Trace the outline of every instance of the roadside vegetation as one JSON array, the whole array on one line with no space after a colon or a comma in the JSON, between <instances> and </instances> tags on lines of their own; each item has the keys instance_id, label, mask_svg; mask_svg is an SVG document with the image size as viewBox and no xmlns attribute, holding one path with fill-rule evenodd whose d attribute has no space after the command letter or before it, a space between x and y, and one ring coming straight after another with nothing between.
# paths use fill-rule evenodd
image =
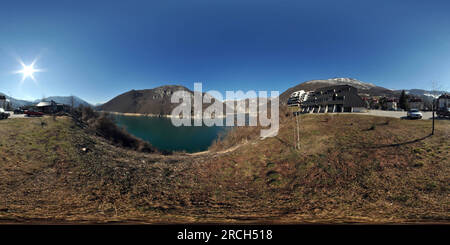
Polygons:
<instances>
[{"instance_id":1,"label":"roadside vegetation","mask_svg":"<svg viewBox=\"0 0 450 245\"><path fill-rule=\"evenodd\" d=\"M87 128L88 132L96 134L108 140L117 146L132 149L141 152L146 152L148 153L157 151L155 147L151 146L151 144L136 137L130 134L124 129L117 126L114 122L112 117L106 113L100 113L94 110L90 107L85 107L81 106L75 110L72 114L73 118L77 121L80 126Z\"/></svg>"},{"instance_id":2,"label":"roadside vegetation","mask_svg":"<svg viewBox=\"0 0 450 245\"><path fill-rule=\"evenodd\" d=\"M149 223L315 223L363 222L368 223L429 222L450 222L450 144L450 121L437 119L435 136L430 136L431 122L427 120L414 121L352 114L300 115L300 149L293 147L295 119L286 110L280 114L280 132L276 137L259 140L259 130L242 127L236 129L216 143L208 153L198 155L177 153L168 156L136 151L134 147L122 148L111 144L112 140L93 133L102 127L98 117L86 115L82 123L69 117L0 120L0 219L4 222L65 222L69 223L116 222ZM223 152L231 146L234 150Z\"/></svg>"}]
</instances>

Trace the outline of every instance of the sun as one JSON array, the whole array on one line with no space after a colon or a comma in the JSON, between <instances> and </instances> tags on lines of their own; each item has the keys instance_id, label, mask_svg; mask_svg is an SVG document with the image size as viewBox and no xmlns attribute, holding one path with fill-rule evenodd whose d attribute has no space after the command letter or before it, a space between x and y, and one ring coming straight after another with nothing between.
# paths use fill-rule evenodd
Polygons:
<instances>
[{"instance_id":1,"label":"sun","mask_svg":"<svg viewBox=\"0 0 450 245\"><path fill-rule=\"evenodd\" d=\"M23 69L19 72L23 74L24 78L24 80L29 77L33 79L34 79L33 73L37 71L33 66L33 64L32 64L28 66L23 66Z\"/></svg>"},{"instance_id":2,"label":"sun","mask_svg":"<svg viewBox=\"0 0 450 245\"><path fill-rule=\"evenodd\" d=\"M33 81L37 81L36 80L34 76L34 73L38 72L42 72L44 70L34 68L36 61L35 59L30 65L25 65L20 59L19 62L22 66L22 69L15 72L15 73L19 73L22 74L22 82L26 80L27 78L31 78Z\"/></svg>"}]
</instances>

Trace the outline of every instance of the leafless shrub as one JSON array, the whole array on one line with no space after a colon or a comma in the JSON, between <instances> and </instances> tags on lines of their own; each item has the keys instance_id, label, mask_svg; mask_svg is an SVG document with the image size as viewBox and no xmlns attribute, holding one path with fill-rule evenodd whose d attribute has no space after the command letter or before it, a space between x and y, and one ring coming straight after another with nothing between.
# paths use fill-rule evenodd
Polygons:
<instances>
[{"instance_id":1,"label":"leafless shrub","mask_svg":"<svg viewBox=\"0 0 450 245\"><path fill-rule=\"evenodd\" d=\"M100 136L110 141L114 144L118 146L132 149L141 152L155 152L156 149L148 143L130 134L123 129L119 127L114 123L114 119L106 113L100 113L95 111L90 107L81 107L74 111L74 117L76 117L84 123L88 125L88 129Z\"/></svg>"}]
</instances>

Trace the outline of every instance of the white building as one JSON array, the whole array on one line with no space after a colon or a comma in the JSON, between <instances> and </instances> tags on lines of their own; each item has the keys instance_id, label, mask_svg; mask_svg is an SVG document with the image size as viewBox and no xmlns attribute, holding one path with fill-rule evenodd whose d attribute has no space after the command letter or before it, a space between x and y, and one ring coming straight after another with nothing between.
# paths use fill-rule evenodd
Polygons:
<instances>
[{"instance_id":1,"label":"white building","mask_svg":"<svg viewBox=\"0 0 450 245\"><path fill-rule=\"evenodd\" d=\"M288 105L293 106L297 106L301 104L302 102L306 101L310 93L311 92L309 92L302 90L298 90L300 91L293 92L290 96L289 100L288 101Z\"/></svg>"},{"instance_id":2,"label":"white building","mask_svg":"<svg viewBox=\"0 0 450 245\"><path fill-rule=\"evenodd\" d=\"M395 101L387 101L386 104L386 109L389 110L397 110L397 102Z\"/></svg>"},{"instance_id":3,"label":"white building","mask_svg":"<svg viewBox=\"0 0 450 245\"><path fill-rule=\"evenodd\" d=\"M409 106L411 109L415 109L422 110L424 109L424 103L421 99L417 98L414 98L409 100Z\"/></svg>"}]
</instances>

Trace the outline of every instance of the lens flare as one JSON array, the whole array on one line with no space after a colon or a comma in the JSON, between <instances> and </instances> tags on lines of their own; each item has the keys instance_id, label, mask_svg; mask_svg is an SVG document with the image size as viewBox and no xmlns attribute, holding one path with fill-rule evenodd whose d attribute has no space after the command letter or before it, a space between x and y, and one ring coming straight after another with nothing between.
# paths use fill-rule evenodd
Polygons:
<instances>
[{"instance_id":1,"label":"lens flare","mask_svg":"<svg viewBox=\"0 0 450 245\"><path fill-rule=\"evenodd\" d=\"M41 69L37 69L34 67L36 62L36 58L30 65L25 65L23 61L19 59L19 63L22 65L22 69L15 72L15 73L20 74L22 74L22 81L20 82L24 82L27 78L31 78L32 80L36 82L36 80L34 76L34 73L44 71Z\"/></svg>"}]
</instances>

